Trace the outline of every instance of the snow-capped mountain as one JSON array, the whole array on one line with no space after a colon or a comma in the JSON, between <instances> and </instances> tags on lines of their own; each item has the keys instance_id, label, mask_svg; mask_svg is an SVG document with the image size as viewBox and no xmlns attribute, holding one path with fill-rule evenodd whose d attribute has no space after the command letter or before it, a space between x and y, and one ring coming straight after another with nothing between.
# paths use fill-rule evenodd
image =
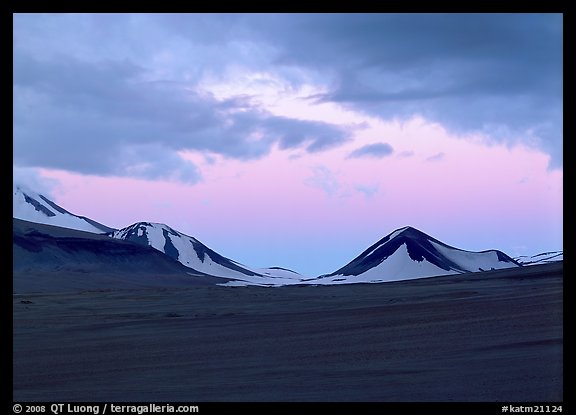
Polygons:
<instances>
[{"instance_id":1,"label":"snow-capped mountain","mask_svg":"<svg viewBox=\"0 0 576 415\"><path fill-rule=\"evenodd\" d=\"M563 261L563 251L549 251L551 252L546 252L531 256L519 256L514 258L514 260L523 265L532 265L550 263L552 262Z\"/></svg>"},{"instance_id":2,"label":"snow-capped mountain","mask_svg":"<svg viewBox=\"0 0 576 415\"><path fill-rule=\"evenodd\" d=\"M329 284L363 282L382 282L461 273L483 271L521 266L503 252L496 250L490 250L479 252L464 251L445 244L414 228L408 226L396 230L373 245L345 266L332 273L307 282L312 283Z\"/></svg>"},{"instance_id":3,"label":"snow-capped mountain","mask_svg":"<svg viewBox=\"0 0 576 415\"><path fill-rule=\"evenodd\" d=\"M212 250L193 237L183 234L164 224L145 222L139 222L125 228L109 233L109 235L115 238L127 240L152 247L162 252L186 266L196 271L209 275L229 278L242 281L237 285L255 284L260 285L281 285L298 283L302 280L300 274L278 268L271 268L259 270L250 268L223 256Z\"/></svg>"},{"instance_id":4,"label":"snow-capped mountain","mask_svg":"<svg viewBox=\"0 0 576 415\"><path fill-rule=\"evenodd\" d=\"M61 292L81 290L174 287L187 287L201 285L213 285L226 282L229 280L200 275L164 254L150 247L94 233L26 221L13 218L13 289L15 293L34 292Z\"/></svg>"},{"instance_id":5,"label":"snow-capped mountain","mask_svg":"<svg viewBox=\"0 0 576 415\"><path fill-rule=\"evenodd\" d=\"M393 281L443 275L482 271L550 262L563 259L563 252L549 252L529 257L520 257L516 260L497 250L474 252L458 249L443 243L418 230L408 226L396 230L373 245L352 261L335 272L315 278L309 278L287 269L278 267L264 268L252 268L218 254L195 238L184 234L164 224L145 222L140 222L119 230L108 227L86 217L75 215L62 208L43 195L14 184L13 203L13 217L32 222L101 234L153 248L199 274L230 279L223 285L250 285L277 286L299 284L332 284Z\"/></svg>"},{"instance_id":6,"label":"snow-capped mountain","mask_svg":"<svg viewBox=\"0 0 576 415\"><path fill-rule=\"evenodd\" d=\"M105 233L113 231L114 229L97 222L86 217L75 215L64 209L46 197L22 186L14 184L13 189L13 217L19 219L37 223L45 224L96 233Z\"/></svg>"},{"instance_id":7,"label":"snow-capped mountain","mask_svg":"<svg viewBox=\"0 0 576 415\"><path fill-rule=\"evenodd\" d=\"M277 267L260 269L250 268L223 256L210 249L196 239L175 230L166 225L146 222L141 222L119 230L107 226L86 217L73 214L58 205L45 196L24 186L13 184L13 218L40 224L56 226L63 228L90 232L97 234L105 234L109 237L131 241L143 246L149 246L178 261L185 266L193 270L207 275L233 279L230 285L254 285L273 286L300 283L303 277L298 273Z\"/></svg>"}]
</instances>

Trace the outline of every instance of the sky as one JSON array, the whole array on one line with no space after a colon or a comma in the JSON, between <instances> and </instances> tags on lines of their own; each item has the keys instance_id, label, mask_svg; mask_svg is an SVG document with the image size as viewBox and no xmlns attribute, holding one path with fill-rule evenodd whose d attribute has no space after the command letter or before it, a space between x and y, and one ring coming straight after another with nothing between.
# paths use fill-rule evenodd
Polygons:
<instances>
[{"instance_id":1,"label":"sky","mask_svg":"<svg viewBox=\"0 0 576 415\"><path fill-rule=\"evenodd\" d=\"M284 266L311 277L337 270L381 238L404 225L414 227L450 245L472 251L499 249L513 257L563 249L563 15L559 14L13 14L13 180L46 195L67 210L119 229L139 221L160 222L195 238L221 254L250 267Z\"/></svg>"}]
</instances>

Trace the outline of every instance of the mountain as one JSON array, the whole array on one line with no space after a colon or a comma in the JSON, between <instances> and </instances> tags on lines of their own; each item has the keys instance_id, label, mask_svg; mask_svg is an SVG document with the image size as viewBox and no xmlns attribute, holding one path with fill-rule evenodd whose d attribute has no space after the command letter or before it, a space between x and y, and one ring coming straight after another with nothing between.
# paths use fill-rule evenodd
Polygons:
<instances>
[{"instance_id":1,"label":"mountain","mask_svg":"<svg viewBox=\"0 0 576 415\"><path fill-rule=\"evenodd\" d=\"M94 289L143 288L160 287L185 287L197 285L224 283L228 280L196 273L158 251L149 247L88 232L25 221L13 218L13 289L15 293L72 291Z\"/></svg>"},{"instance_id":2,"label":"mountain","mask_svg":"<svg viewBox=\"0 0 576 415\"><path fill-rule=\"evenodd\" d=\"M13 184L13 218L38 224L50 225L67 229L71 229L103 235L105 237L128 241L137 245L153 248L185 266L188 272L224 278L217 281L221 283L230 282L226 285L253 285L274 286L299 283L303 277L298 273L276 267L260 269L252 269L221 255L207 247L196 239L175 230L167 225L145 222L138 223L119 230L107 226L86 217L73 214L55 203L45 196L21 185ZM44 244L46 240L42 242L36 239L36 244Z\"/></svg>"},{"instance_id":3,"label":"mountain","mask_svg":"<svg viewBox=\"0 0 576 415\"><path fill-rule=\"evenodd\" d=\"M116 230L83 216L73 214L59 206L45 196L19 185L13 185L13 217L32 222L58 226L95 233L106 233Z\"/></svg>"},{"instance_id":4,"label":"mountain","mask_svg":"<svg viewBox=\"0 0 576 415\"><path fill-rule=\"evenodd\" d=\"M472 252L458 249L443 243L414 228L408 226L394 231L370 247L345 266L330 274L321 276L314 280L307 282L325 284L363 282L381 282L460 273L483 271L522 266L505 254L497 250L490 250L479 252Z\"/></svg>"},{"instance_id":5,"label":"mountain","mask_svg":"<svg viewBox=\"0 0 576 415\"><path fill-rule=\"evenodd\" d=\"M130 241L145 246L149 246L154 248L193 270L209 275L223 277L241 281L241 283L230 283L230 285L245 285L249 284L264 285L281 285L297 283L301 281L301 276L295 272L278 268L271 268L260 270L255 270L223 256L212 250L195 238L177 231L165 224L146 222L139 222L108 234L114 238Z\"/></svg>"},{"instance_id":6,"label":"mountain","mask_svg":"<svg viewBox=\"0 0 576 415\"><path fill-rule=\"evenodd\" d=\"M159 254L173 264L178 264L180 273L223 278L217 281L225 285L248 285L277 286L299 284L331 284L392 281L441 275L483 271L547 262L555 259L562 259L562 253L547 253L528 258L524 256L516 261L500 251L492 250L477 252L465 251L445 244L414 228L408 226L396 230L373 245L349 263L335 272L315 278L308 278L288 269L278 267L264 268L251 268L217 253L195 238L182 233L165 224L146 222L139 222L119 230L108 227L88 218L70 213L39 193L14 185L13 218L41 224L58 226L68 231L72 229L93 233L93 238L68 236L63 240L31 234L14 233L14 243L22 257L35 264L45 261L47 257L34 256L33 252L53 253L54 264L65 269L77 267L79 260L83 265L78 269L87 270L85 262L87 258L95 264L91 269L96 273L104 269L120 272L119 264L124 251L130 258L145 255L144 251L135 251L135 247L144 248L157 259ZM119 240L130 243L129 247L113 244ZM39 233L51 235L55 232L66 232L53 230ZM93 242L95 234L99 234L97 243ZM74 258L73 252L81 254L79 258ZM77 250L72 246L76 241L79 245ZM151 271L157 268L151 265Z\"/></svg>"},{"instance_id":7,"label":"mountain","mask_svg":"<svg viewBox=\"0 0 576 415\"><path fill-rule=\"evenodd\" d=\"M560 261L563 261L563 251L549 251L551 252L546 252L531 256L519 256L514 258L515 261L523 265L533 265L542 264Z\"/></svg>"}]
</instances>

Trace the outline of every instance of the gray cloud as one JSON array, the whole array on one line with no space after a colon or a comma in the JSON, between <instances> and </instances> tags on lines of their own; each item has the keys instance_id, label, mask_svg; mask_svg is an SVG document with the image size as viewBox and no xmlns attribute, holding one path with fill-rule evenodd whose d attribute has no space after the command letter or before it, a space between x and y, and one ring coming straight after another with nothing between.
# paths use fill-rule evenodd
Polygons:
<instances>
[{"instance_id":1,"label":"gray cloud","mask_svg":"<svg viewBox=\"0 0 576 415\"><path fill-rule=\"evenodd\" d=\"M14 187L18 186L28 190L34 191L44 195L50 198L53 198L55 190L57 186L57 180L43 177L37 169L31 168L13 167L13 183Z\"/></svg>"},{"instance_id":2,"label":"gray cloud","mask_svg":"<svg viewBox=\"0 0 576 415\"><path fill-rule=\"evenodd\" d=\"M194 85L172 81L154 82L146 80L145 69L128 61L101 61L89 63L61 55L58 60L41 61L25 54L14 52L14 160L18 165L59 168L83 173L105 175L124 175L154 179L171 179L196 183L200 178L200 172L188 161L182 160L176 152L180 150L194 150L219 154L227 157L247 160L261 157L268 153L275 142L285 149L301 147L310 152L320 151L338 145L347 140L349 134L345 129L325 123L299 120L275 116L251 105L249 99L240 97L221 102L209 95L196 92Z\"/></svg>"},{"instance_id":3,"label":"gray cloud","mask_svg":"<svg viewBox=\"0 0 576 415\"><path fill-rule=\"evenodd\" d=\"M367 199L371 199L378 193L379 189L379 185L377 184L371 185L367 185L359 184L354 186L355 189L360 192L363 193L366 198Z\"/></svg>"},{"instance_id":4,"label":"gray cloud","mask_svg":"<svg viewBox=\"0 0 576 415\"><path fill-rule=\"evenodd\" d=\"M323 78L331 81L329 91L316 99L339 103L386 118L407 117L418 114L439 122L457 133L485 132L508 142L525 139L531 145L535 136L539 138L541 147L552 155L552 166L562 165L563 45L562 14L327 14L323 15L299 15L291 19L267 19L268 24L276 27L274 42L283 46L278 61L287 66L304 66L315 69Z\"/></svg>"},{"instance_id":5,"label":"gray cloud","mask_svg":"<svg viewBox=\"0 0 576 415\"><path fill-rule=\"evenodd\" d=\"M178 154L165 148L159 144L155 143L153 144L135 145L123 147L118 155L118 163L112 171L115 175L139 177L153 180L158 179L191 183L195 183L201 180L201 175L197 168L193 163L178 156Z\"/></svg>"},{"instance_id":6,"label":"gray cloud","mask_svg":"<svg viewBox=\"0 0 576 415\"><path fill-rule=\"evenodd\" d=\"M177 150L190 149L246 160L265 156L275 142L283 149L300 148L308 152L320 152L348 141L351 132L333 125L274 116L254 106L248 96L222 102L199 92L198 85L207 77L214 79L228 75L232 67L274 73L297 88L304 83L319 83L327 92L313 99L334 102L386 119L407 118L417 114L438 122L457 133L486 132L497 139L509 142L526 139L528 145L538 144L552 156L552 166L561 166L563 134L562 14L206 14L58 14L50 15L14 14L14 112L14 160L18 165L52 167L94 174L140 174L146 177L186 177L190 182L200 178L195 168L178 157ZM150 161L143 148L161 148L155 167L143 168ZM118 161L120 154L130 153L133 161Z\"/></svg>"},{"instance_id":7,"label":"gray cloud","mask_svg":"<svg viewBox=\"0 0 576 415\"><path fill-rule=\"evenodd\" d=\"M355 150L349 154L348 158L359 158L363 157L380 158L388 156L392 154L394 150L390 144L386 143L375 143L373 144L366 145Z\"/></svg>"}]
</instances>

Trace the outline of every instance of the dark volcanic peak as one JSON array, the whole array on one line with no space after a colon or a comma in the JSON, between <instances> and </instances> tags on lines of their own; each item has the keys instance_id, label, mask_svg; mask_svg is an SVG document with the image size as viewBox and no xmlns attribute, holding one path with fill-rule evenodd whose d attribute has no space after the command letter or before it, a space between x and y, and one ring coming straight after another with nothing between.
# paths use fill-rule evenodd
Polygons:
<instances>
[{"instance_id":1,"label":"dark volcanic peak","mask_svg":"<svg viewBox=\"0 0 576 415\"><path fill-rule=\"evenodd\" d=\"M460 273L483 270L505 266L519 266L514 260L500 251L491 250L474 253L452 247L410 226L405 226L394 231L370 247L344 267L324 277L339 275L348 276L356 276L362 274L379 266L399 252L400 248L404 246L408 255L408 262L421 263L429 263L441 270ZM403 264L395 264L395 268L402 268Z\"/></svg>"}]
</instances>

